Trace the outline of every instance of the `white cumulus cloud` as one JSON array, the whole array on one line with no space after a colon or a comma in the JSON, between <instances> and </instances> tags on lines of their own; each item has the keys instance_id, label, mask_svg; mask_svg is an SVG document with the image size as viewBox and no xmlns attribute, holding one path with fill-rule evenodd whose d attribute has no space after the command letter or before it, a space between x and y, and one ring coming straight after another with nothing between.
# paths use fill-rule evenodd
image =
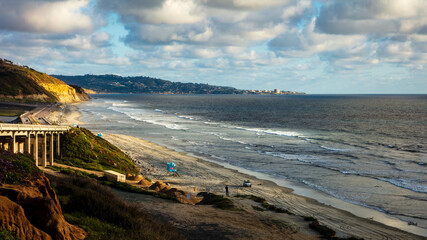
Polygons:
<instances>
[{"instance_id":1,"label":"white cumulus cloud","mask_svg":"<svg viewBox=\"0 0 427 240\"><path fill-rule=\"evenodd\" d=\"M42 33L65 33L85 31L93 30L94 24L90 16L83 10L88 7L89 0L70 0L58 1L36 0L32 1L26 0L13 1L7 0L0 2L0 29L4 29L18 31Z\"/></svg>"}]
</instances>

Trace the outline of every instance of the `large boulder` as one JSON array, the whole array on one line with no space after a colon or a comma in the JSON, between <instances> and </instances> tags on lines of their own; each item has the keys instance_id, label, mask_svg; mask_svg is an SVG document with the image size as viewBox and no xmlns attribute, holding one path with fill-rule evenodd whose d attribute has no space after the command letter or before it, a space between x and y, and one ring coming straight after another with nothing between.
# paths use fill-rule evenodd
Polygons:
<instances>
[{"instance_id":1,"label":"large boulder","mask_svg":"<svg viewBox=\"0 0 427 240\"><path fill-rule=\"evenodd\" d=\"M144 178L142 179L138 182L138 185L141 185L145 187L153 185L152 184L152 182L147 180L147 179Z\"/></svg>"}]
</instances>

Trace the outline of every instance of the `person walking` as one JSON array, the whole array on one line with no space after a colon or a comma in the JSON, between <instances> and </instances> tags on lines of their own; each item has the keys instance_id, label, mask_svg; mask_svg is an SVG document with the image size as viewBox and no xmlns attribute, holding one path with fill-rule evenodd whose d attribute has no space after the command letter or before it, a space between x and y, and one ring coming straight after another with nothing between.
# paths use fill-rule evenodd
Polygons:
<instances>
[{"instance_id":1,"label":"person walking","mask_svg":"<svg viewBox=\"0 0 427 240\"><path fill-rule=\"evenodd\" d=\"M227 184L225 187L226 193L227 198L229 195L229 189Z\"/></svg>"}]
</instances>

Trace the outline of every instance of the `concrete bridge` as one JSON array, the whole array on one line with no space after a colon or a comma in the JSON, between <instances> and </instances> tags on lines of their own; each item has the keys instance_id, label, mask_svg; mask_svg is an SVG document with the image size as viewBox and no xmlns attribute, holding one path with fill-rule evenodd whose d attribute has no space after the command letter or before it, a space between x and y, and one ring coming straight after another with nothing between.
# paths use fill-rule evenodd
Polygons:
<instances>
[{"instance_id":1,"label":"concrete bridge","mask_svg":"<svg viewBox=\"0 0 427 240\"><path fill-rule=\"evenodd\" d=\"M18 124L0 124L0 149L9 151L15 153L29 153L34 157L36 165L39 166L53 165L54 160L54 156L60 157L60 135L69 130L70 126L39 125Z\"/></svg>"}]
</instances>

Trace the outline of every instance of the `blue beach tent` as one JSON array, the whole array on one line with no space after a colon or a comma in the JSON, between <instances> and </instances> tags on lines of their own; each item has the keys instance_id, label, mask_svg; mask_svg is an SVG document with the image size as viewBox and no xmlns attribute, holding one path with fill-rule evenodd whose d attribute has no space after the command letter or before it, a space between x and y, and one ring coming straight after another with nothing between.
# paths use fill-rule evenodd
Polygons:
<instances>
[{"instance_id":1,"label":"blue beach tent","mask_svg":"<svg viewBox=\"0 0 427 240\"><path fill-rule=\"evenodd\" d=\"M175 167L176 166L175 163L171 162L172 163L167 163L167 170L170 172L176 172L177 171Z\"/></svg>"}]
</instances>

